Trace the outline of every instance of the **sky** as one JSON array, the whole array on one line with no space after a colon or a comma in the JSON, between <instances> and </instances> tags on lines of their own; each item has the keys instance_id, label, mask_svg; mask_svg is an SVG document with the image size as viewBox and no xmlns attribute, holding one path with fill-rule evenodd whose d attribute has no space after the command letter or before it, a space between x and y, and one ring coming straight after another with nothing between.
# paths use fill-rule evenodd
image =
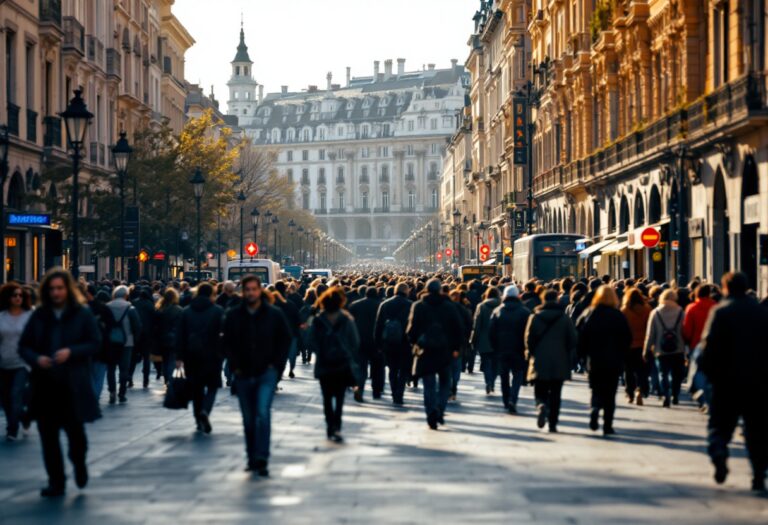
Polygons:
<instances>
[{"instance_id":1,"label":"sky","mask_svg":"<svg viewBox=\"0 0 768 525\"><path fill-rule=\"evenodd\" d=\"M406 71L418 70L430 63L435 63L438 68L450 67L450 59L457 58L462 65L468 56L467 41L473 29L472 17L479 4L479 0L176 0L172 10L197 42L186 54L186 79L192 83L200 83L208 94L212 85L224 111L228 97L226 83L231 73L230 61L234 58L239 40L241 13L243 17L246 39L256 81L265 86L265 93L280 91L281 85L288 85L290 90L298 91L310 85L325 86L327 72L333 72L333 83L345 84L346 66L352 67L352 76L373 75L373 60L380 60L382 73L385 59L393 59L393 70L397 69L397 58L406 58Z\"/></svg>"}]
</instances>

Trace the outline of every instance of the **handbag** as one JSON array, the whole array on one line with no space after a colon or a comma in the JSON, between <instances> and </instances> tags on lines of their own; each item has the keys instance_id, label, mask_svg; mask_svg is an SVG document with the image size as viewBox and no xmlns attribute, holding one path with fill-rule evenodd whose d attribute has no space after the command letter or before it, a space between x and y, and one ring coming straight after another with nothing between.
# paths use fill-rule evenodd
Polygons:
<instances>
[{"instance_id":1,"label":"handbag","mask_svg":"<svg viewBox=\"0 0 768 525\"><path fill-rule=\"evenodd\" d=\"M173 375L168 384L163 404L165 408L176 410L181 409L187 409L191 398L191 386L186 376L183 368L178 368L174 370Z\"/></svg>"}]
</instances>

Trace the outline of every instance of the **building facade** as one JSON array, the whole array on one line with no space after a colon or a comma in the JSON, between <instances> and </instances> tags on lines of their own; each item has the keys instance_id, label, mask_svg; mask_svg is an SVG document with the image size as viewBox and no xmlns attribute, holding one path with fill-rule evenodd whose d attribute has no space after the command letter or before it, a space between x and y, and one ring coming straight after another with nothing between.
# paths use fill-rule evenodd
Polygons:
<instances>
[{"instance_id":1,"label":"building facade","mask_svg":"<svg viewBox=\"0 0 768 525\"><path fill-rule=\"evenodd\" d=\"M276 169L296 183L296 199L290 204L312 211L322 229L354 250L359 258L387 257L418 226L434 217L439 210L442 155L446 140L455 130L456 116L464 106L467 78L463 67L454 60L449 68L439 69L432 64L419 71L406 71L404 59L398 59L395 71L392 60L374 62L373 75L353 78L348 69L346 85L335 84L329 72L324 90L312 85L302 92L290 92L287 87L262 97L252 113L238 115L240 126L257 147L269 149L277 155ZM241 53L242 46L232 66L230 112L249 110L240 93L254 93L253 72L237 68L251 67L250 59Z\"/></svg>"},{"instance_id":2,"label":"building facade","mask_svg":"<svg viewBox=\"0 0 768 525\"><path fill-rule=\"evenodd\" d=\"M683 1L679 0L597 2L592 10L587 2L534 2L533 17L529 25L532 40L535 87L534 122L534 170L540 232L579 232L595 241L582 255L586 273L607 273L617 277L641 275L660 281L686 281L694 277L717 281L729 268L745 270L752 285L762 296L768 292L768 145L765 66L766 56L765 9L762 0ZM650 226L661 233L661 244L655 249L643 248L640 232Z\"/></svg>"}]
</instances>

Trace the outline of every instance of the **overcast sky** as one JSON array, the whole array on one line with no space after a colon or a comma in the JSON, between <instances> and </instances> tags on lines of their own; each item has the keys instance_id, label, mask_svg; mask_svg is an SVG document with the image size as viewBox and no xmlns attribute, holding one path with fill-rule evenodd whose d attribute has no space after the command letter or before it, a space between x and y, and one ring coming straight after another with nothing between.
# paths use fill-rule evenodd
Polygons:
<instances>
[{"instance_id":1,"label":"overcast sky","mask_svg":"<svg viewBox=\"0 0 768 525\"><path fill-rule=\"evenodd\" d=\"M352 76L372 75L374 60L380 60L382 73L384 60L392 58L397 69L397 58L407 58L406 71L420 69L428 63L435 63L438 68L450 66L450 60L455 57L463 65L468 53L467 41L473 28L472 17L479 4L478 0L176 0L173 11L197 42L186 54L186 79L193 83L201 83L208 94L212 84L224 111L228 95L226 84L231 72L230 62L234 57L239 39L241 10L244 18L246 40L256 80L265 86L265 92L279 91L282 84L297 91L311 84L325 87L327 71L333 72L333 83L345 84L346 66L352 66Z\"/></svg>"}]
</instances>

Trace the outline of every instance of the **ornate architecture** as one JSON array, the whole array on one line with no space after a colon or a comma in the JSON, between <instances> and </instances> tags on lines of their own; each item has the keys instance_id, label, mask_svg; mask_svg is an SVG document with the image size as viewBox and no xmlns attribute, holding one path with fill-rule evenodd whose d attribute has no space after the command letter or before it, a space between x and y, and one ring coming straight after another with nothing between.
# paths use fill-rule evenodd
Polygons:
<instances>
[{"instance_id":1,"label":"ornate architecture","mask_svg":"<svg viewBox=\"0 0 768 525\"><path fill-rule=\"evenodd\" d=\"M319 223L330 235L354 249L359 258L388 256L414 229L437 214L440 201L441 156L447 139L455 129L457 113L464 107L467 78L464 68L454 60L449 68L439 69L432 64L419 71L405 71L405 59L398 59L396 71L391 60L385 60L383 70L377 60L370 76L352 77L348 68L346 85L335 84L329 72L324 90L312 85L300 92L291 92L285 85L280 92L260 96L254 114L237 114L241 126L256 146L276 152L276 169L297 183L295 205L313 211ZM251 72L241 69L238 78L236 67L251 67L243 39L233 66L229 113L249 110L241 86L252 89Z\"/></svg>"}]
</instances>

